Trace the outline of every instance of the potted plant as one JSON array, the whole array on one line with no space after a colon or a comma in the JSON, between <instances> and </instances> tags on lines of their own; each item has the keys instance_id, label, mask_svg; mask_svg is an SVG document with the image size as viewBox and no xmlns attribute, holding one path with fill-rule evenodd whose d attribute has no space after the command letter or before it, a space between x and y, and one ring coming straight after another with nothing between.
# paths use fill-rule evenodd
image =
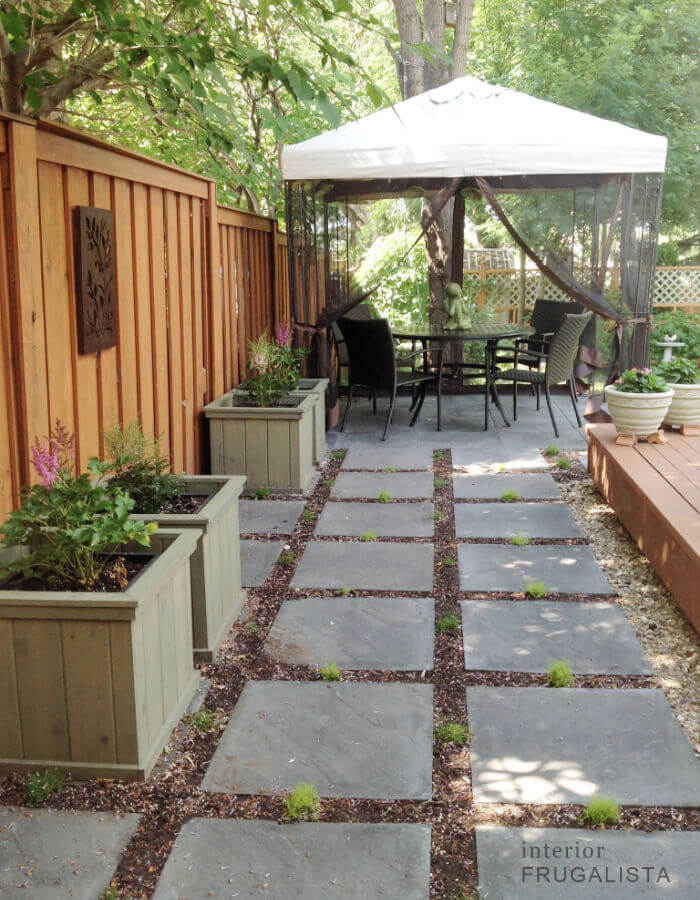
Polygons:
<instances>
[{"instance_id":1,"label":"potted plant","mask_svg":"<svg viewBox=\"0 0 700 900\"><path fill-rule=\"evenodd\" d=\"M285 333L278 333L276 342L271 341L266 332L250 344L250 377L241 388L232 390L204 408L209 428L212 473L246 475L250 490L265 487L276 490L306 491L314 475L314 414L316 395L296 392L303 351L291 348Z\"/></svg>"},{"instance_id":2,"label":"potted plant","mask_svg":"<svg viewBox=\"0 0 700 900\"><path fill-rule=\"evenodd\" d=\"M0 772L52 767L82 777L146 778L197 688L199 673L193 668L189 560L196 547L197 532L159 532L156 524L132 519L133 501L120 487L104 479L108 467L92 459L87 474L74 475L73 440L59 425L46 442L34 446L31 457L42 482L23 492L21 505L1 529L0 576Z\"/></svg>"},{"instance_id":3,"label":"potted plant","mask_svg":"<svg viewBox=\"0 0 700 900\"><path fill-rule=\"evenodd\" d=\"M638 437L645 437L660 441L664 440L659 430L673 398L673 389L668 387L663 377L648 368L641 369L633 368L626 371L613 384L606 387L605 392L609 413L618 431L617 443L634 443Z\"/></svg>"},{"instance_id":4,"label":"potted plant","mask_svg":"<svg viewBox=\"0 0 700 900\"><path fill-rule=\"evenodd\" d=\"M663 421L665 425L680 427L683 434L690 435L700 434L700 372L697 361L680 357L672 357L669 361L660 364L656 369L673 389L673 396L671 404Z\"/></svg>"},{"instance_id":5,"label":"potted plant","mask_svg":"<svg viewBox=\"0 0 700 900\"><path fill-rule=\"evenodd\" d=\"M170 472L169 460L161 453L158 442L146 438L138 422L124 427L117 425L104 432L113 483L126 492L134 502L132 518L168 528L197 530L197 545L190 562L194 663L208 662L213 659L243 607L246 597L241 581L238 502L245 483L243 476L175 475Z\"/></svg>"}]
</instances>

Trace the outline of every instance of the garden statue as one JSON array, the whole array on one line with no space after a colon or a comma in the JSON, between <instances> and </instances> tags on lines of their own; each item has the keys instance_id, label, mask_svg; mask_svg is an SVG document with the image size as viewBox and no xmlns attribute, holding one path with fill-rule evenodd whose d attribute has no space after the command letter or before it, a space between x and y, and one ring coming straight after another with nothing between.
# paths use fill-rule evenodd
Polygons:
<instances>
[{"instance_id":1,"label":"garden statue","mask_svg":"<svg viewBox=\"0 0 700 900\"><path fill-rule=\"evenodd\" d=\"M449 282L446 287L446 293L445 308L447 315L444 327L448 330L461 330L468 329L471 325L471 321L466 300L462 293L460 285L454 282Z\"/></svg>"}]
</instances>

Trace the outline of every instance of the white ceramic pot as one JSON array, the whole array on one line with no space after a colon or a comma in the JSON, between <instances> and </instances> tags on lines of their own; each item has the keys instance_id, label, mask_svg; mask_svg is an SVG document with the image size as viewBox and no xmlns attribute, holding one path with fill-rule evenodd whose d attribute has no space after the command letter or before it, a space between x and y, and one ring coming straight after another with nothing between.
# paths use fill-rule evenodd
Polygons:
<instances>
[{"instance_id":1,"label":"white ceramic pot","mask_svg":"<svg viewBox=\"0 0 700 900\"><path fill-rule=\"evenodd\" d=\"M652 393L636 393L619 391L615 386L611 385L605 388L605 394L609 413L619 433L636 435L638 437L645 437L659 430L673 399L674 392L671 387L667 391Z\"/></svg>"},{"instance_id":2,"label":"white ceramic pot","mask_svg":"<svg viewBox=\"0 0 700 900\"><path fill-rule=\"evenodd\" d=\"M673 426L692 425L700 425L700 384L672 384L674 393L670 407L663 421L667 425Z\"/></svg>"}]
</instances>

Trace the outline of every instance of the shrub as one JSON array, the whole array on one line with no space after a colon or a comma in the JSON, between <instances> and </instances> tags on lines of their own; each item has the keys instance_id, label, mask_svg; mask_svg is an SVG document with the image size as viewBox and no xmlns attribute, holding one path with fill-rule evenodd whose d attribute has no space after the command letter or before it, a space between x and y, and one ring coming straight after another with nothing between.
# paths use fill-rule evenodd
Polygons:
<instances>
[{"instance_id":1,"label":"shrub","mask_svg":"<svg viewBox=\"0 0 700 900\"><path fill-rule=\"evenodd\" d=\"M169 459L161 453L158 441L147 439L138 421L125 426L118 424L104 430L105 447L112 474L111 482L126 492L134 501L134 511L138 513L157 513L170 511L183 491L183 481L171 473Z\"/></svg>"},{"instance_id":2,"label":"shrub","mask_svg":"<svg viewBox=\"0 0 700 900\"><path fill-rule=\"evenodd\" d=\"M525 584L525 593L536 599L540 599L544 597L549 593L549 589L543 581L535 581Z\"/></svg>"},{"instance_id":3,"label":"shrub","mask_svg":"<svg viewBox=\"0 0 700 900\"><path fill-rule=\"evenodd\" d=\"M516 533L511 537L510 542L512 545L521 546L525 546L530 544L530 538L525 535L521 533Z\"/></svg>"},{"instance_id":4,"label":"shrub","mask_svg":"<svg viewBox=\"0 0 700 900\"><path fill-rule=\"evenodd\" d=\"M666 335L676 335L678 341L686 345L680 349L684 357L697 360L700 355L700 322L697 312L689 313L682 310L666 310L654 312L650 346L652 360L655 364L661 362L663 355L663 349L657 346L656 342L664 339Z\"/></svg>"},{"instance_id":5,"label":"shrub","mask_svg":"<svg viewBox=\"0 0 700 900\"><path fill-rule=\"evenodd\" d=\"M390 494L385 490L381 490L377 496L377 500L382 503L390 502L392 498Z\"/></svg>"},{"instance_id":6,"label":"shrub","mask_svg":"<svg viewBox=\"0 0 700 900\"><path fill-rule=\"evenodd\" d=\"M251 493L252 499L257 500L263 500L269 497L271 492L270 488L266 487L260 487L255 489Z\"/></svg>"},{"instance_id":7,"label":"shrub","mask_svg":"<svg viewBox=\"0 0 700 900\"><path fill-rule=\"evenodd\" d=\"M660 363L657 367L657 371L662 378L671 385L676 384L690 385L695 384L700 380L700 371L697 360L674 356L669 361Z\"/></svg>"},{"instance_id":8,"label":"shrub","mask_svg":"<svg viewBox=\"0 0 700 900\"><path fill-rule=\"evenodd\" d=\"M584 808L580 821L588 824L593 827L603 827L609 824L615 824L619 821L620 813L618 804L612 797L608 796L596 795Z\"/></svg>"},{"instance_id":9,"label":"shrub","mask_svg":"<svg viewBox=\"0 0 700 900\"><path fill-rule=\"evenodd\" d=\"M26 780L25 795L27 802L31 805L37 804L42 802L49 797L59 792L63 788L64 782L64 776L59 772L48 769L42 772L32 772L28 774Z\"/></svg>"},{"instance_id":10,"label":"shrub","mask_svg":"<svg viewBox=\"0 0 700 900\"><path fill-rule=\"evenodd\" d=\"M553 661L548 667L547 673L548 677L548 683L551 687L560 688L569 687L573 680L573 673L570 662L567 659L563 658L558 660Z\"/></svg>"},{"instance_id":11,"label":"shrub","mask_svg":"<svg viewBox=\"0 0 700 900\"><path fill-rule=\"evenodd\" d=\"M211 732L214 728L216 724L216 717L204 707L197 712L191 715L189 721L190 725L196 729L201 734L206 734Z\"/></svg>"},{"instance_id":12,"label":"shrub","mask_svg":"<svg viewBox=\"0 0 700 900\"><path fill-rule=\"evenodd\" d=\"M280 556L278 560L278 564L285 566L293 565L295 562L295 557L293 553L289 551L284 551Z\"/></svg>"},{"instance_id":13,"label":"shrub","mask_svg":"<svg viewBox=\"0 0 700 900\"><path fill-rule=\"evenodd\" d=\"M321 807L319 794L317 790L314 786L304 782L299 782L294 789L285 798L284 803L286 815L288 819L295 820L303 819L310 820L314 820L318 819Z\"/></svg>"},{"instance_id":14,"label":"shrub","mask_svg":"<svg viewBox=\"0 0 700 900\"><path fill-rule=\"evenodd\" d=\"M305 509L302 514L301 521L305 523L309 523L314 522L316 518L316 514L313 510L309 509Z\"/></svg>"},{"instance_id":15,"label":"shrub","mask_svg":"<svg viewBox=\"0 0 700 900\"><path fill-rule=\"evenodd\" d=\"M555 444L550 444L545 448L544 453L547 456L557 456L560 452L560 448Z\"/></svg>"},{"instance_id":16,"label":"shrub","mask_svg":"<svg viewBox=\"0 0 700 900\"><path fill-rule=\"evenodd\" d=\"M643 393L655 393L667 391L667 384L661 375L657 374L649 368L637 369L639 368L632 368L625 371L614 383L614 387L620 392Z\"/></svg>"},{"instance_id":17,"label":"shrub","mask_svg":"<svg viewBox=\"0 0 700 900\"><path fill-rule=\"evenodd\" d=\"M458 616L453 613L448 613L440 616L437 622L437 628L439 631L444 633L457 631L459 629L460 621Z\"/></svg>"},{"instance_id":18,"label":"shrub","mask_svg":"<svg viewBox=\"0 0 700 900\"><path fill-rule=\"evenodd\" d=\"M376 540L377 534L373 531L370 530L366 532L361 536L361 542L370 542Z\"/></svg>"},{"instance_id":19,"label":"shrub","mask_svg":"<svg viewBox=\"0 0 700 900\"><path fill-rule=\"evenodd\" d=\"M331 682L336 682L341 680L341 673L335 662L333 662L321 667L320 672L321 677L324 681Z\"/></svg>"},{"instance_id":20,"label":"shrub","mask_svg":"<svg viewBox=\"0 0 700 900\"><path fill-rule=\"evenodd\" d=\"M571 461L565 457L560 457L556 462L557 467L561 470L565 471L571 469Z\"/></svg>"},{"instance_id":21,"label":"shrub","mask_svg":"<svg viewBox=\"0 0 700 900\"><path fill-rule=\"evenodd\" d=\"M278 326L275 341L270 340L266 331L249 342L250 356L248 367L252 374L243 386L249 393L255 405L259 407L270 407L278 405L286 394L298 387L301 362L306 351L291 347L291 328L288 324L284 326Z\"/></svg>"},{"instance_id":22,"label":"shrub","mask_svg":"<svg viewBox=\"0 0 700 900\"><path fill-rule=\"evenodd\" d=\"M502 492L501 498L506 502L512 502L517 501L520 497L519 493L513 489L507 489Z\"/></svg>"},{"instance_id":23,"label":"shrub","mask_svg":"<svg viewBox=\"0 0 700 900\"><path fill-rule=\"evenodd\" d=\"M462 745L466 743L469 737L470 733L468 726L457 722L443 722L433 730L435 739L441 742Z\"/></svg>"}]
</instances>

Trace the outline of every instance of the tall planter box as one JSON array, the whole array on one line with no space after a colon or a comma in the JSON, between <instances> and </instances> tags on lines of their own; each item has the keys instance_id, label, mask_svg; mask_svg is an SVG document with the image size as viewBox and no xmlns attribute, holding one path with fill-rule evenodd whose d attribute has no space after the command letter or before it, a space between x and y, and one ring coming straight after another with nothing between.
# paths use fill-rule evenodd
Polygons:
<instances>
[{"instance_id":1,"label":"tall planter box","mask_svg":"<svg viewBox=\"0 0 700 900\"><path fill-rule=\"evenodd\" d=\"M200 533L195 550L190 561L194 663L208 662L213 659L243 607L247 593L241 588L241 574L238 501L246 480L243 476L183 476L184 494L209 497L209 500L194 514L137 514L132 517L149 522L157 522L160 528L195 529Z\"/></svg>"},{"instance_id":2,"label":"tall planter box","mask_svg":"<svg viewBox=\"0 0 700 900\"><path fill-rule=\"evenodd\" d=\"M153 536L148 551L156 554L152 562L120 593L54 592L0 589L0 772L50 768L69 772L76 778L97 777L146 778L196 690L200 677L192 662L192 620L190 586L190 559L197 546L198 534L194 529L183 532L162 532Z\"/></svg>"},{"instance_id":3,"label":"tall planter box","mask_svg":"<svg viewBox=\"0 0 700 900\"><path fill-rule=\"evenodd\" d=\"M248 395L243 391L231 391L203 408L208 421L212 472L216 474L237 474L246 476L248 489L265 487L275 490L305 491L310 484L314 474L314 421L315 395L310 393L290 397L286 406L264 408L240 405Z\"/></svg>"},{"instance_id":4,"label":"tall planter box","mask_svg":"<svg viewBox=\"0 0 700 900\"><path fill-rule=\"evenodd\" d=\"M325 398L329 380L324 378L306 378L301 380L295 394L311 394L315 397L314 416L314 462L319 465L327 454L326 429L326 405Z\"/></svg>"}]
</instances>

